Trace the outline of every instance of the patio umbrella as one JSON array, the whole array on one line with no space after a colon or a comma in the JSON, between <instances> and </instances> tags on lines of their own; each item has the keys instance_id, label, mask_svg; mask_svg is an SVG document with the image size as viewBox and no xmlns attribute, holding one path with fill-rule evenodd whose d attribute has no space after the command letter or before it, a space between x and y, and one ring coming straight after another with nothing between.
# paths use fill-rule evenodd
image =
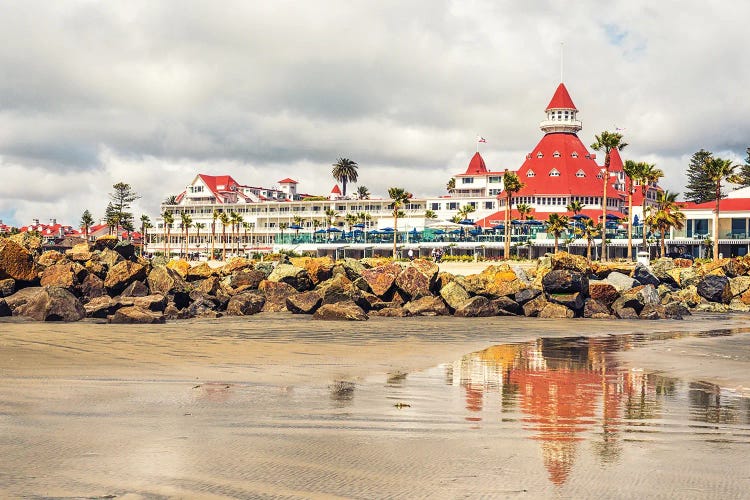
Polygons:
<instances>
[{"instance_id":1,"label":"patio umbrella","mask_svg":"<svg viewBox=\"0 0 750 500\"><path fill-rule=\"evenodd\" d=\"M326 232L331 233L340 233L343 231L339 229L334 227L332 227L327 229L326 228Z\"/></svg>"},{"instance_id":2,"label":"patio umbrella","mask_svg":"<svg viewBox=\"0 0 750 500\"><path fill-rule=\"evenodd\" d=\"M505 225L503 224L499 224L491 227L493 228L491 229L499 230L503 230L505 229Z\"/></svg>"},{"instance_id":3,"label":"patio umbrella","mask_svg":"<svg viewBox=\"0 0 750 500\"><path fill-rule=\"evenodd\" d=\"M325 229L320 229L315 231L315 234L324 234L328 231Z\"/></svg>"},{"instance_id":4,"label":"patio umbrella","mask_svg":"<svg viewBox=\"0 0 750 500\"><path fill-rule=\"evenodd\" d=\"M358 223L351 226L354 228L359 228L361 229L365 227L366 226L362 223Z\"/></svg>"},{"instance_id":5,"label":"patio umbrella","mask_svg":"<svg viewBox=\"0 0 750 500\"><path fill-rule=\"evenodd\" d=\"M576 214L571 217L571 219L578 221L585 219L590 219L590 217L586 215L582 214Z\"/></svg>"},{"instance_id":6,"label":"patio umbrella","mask_svg":"<svg viewBox=\"0 0 750 500\"><path fill-rule=\"evenodd\" d=\"M633 224L634 226L638 226L642 225L642 223L639 219L638 215L635 215L633 220Z\"/></svg>"},{"instance_id":7,"label":"patio umbrella","mask_svg":"<svg viewBox=\"0 0 750 500\"><path fill-rule=\"evenodd\" d=\"M612 214L608 214L607 213L606 218L608 221L619 221L620 219L621 218ZM599 219L601 219L601 216L599 216Z\"/></svg>"},{"instance_id":8,"label":"patio umbrella","mask_svg":"<svg viewBox=\"0 0 750 500\"><path fill-rule=\"evenodd\" d=\"M295 224L289 226L289 229L295 230L299 230L304 229L303 227Z\"/></svg>"},{"instance_id":9,"label":"patio umbrella","mask_svg":"<svg viewBox=\"0 0 750 500\"><path fill-rule=\"evenodd\" d=\"M459 228L461 227L461 225L450 221L436 221L427 224L426 227L430 229L441 229L445 230Z\"/></svg>"},{"instance_id":10,"label":"patio umbrella","mask_svg":"<svg viewBox=\"0 0 750 500\"><path fill-rule=\"evenodd\" d=\"M544 224L544 222L543 221L535 220L525 220L521 223L525 225L536 226L540 226Z\"/></svg>"},{"instance_id":11,"label":"patio umbrella","mask_svg":"<svg viewBox=\"0 0 750 500\"><path fill-rule=\"evenodd\" d=\"M441 229L436 229L435 231L434 229L434 234L439 235L447 234L446 233L446 231Z\"/></svg>"},{"instance_id":12,"label":"patio umbrella","mask_svg":"<svg viewBox=\"0 0 750 500\"><path fill-rule=\"evenodd\" d=\"M392 228L388 227L384 228L383 227L380 231L384 233L392 233L396 231Z\"/></svg>"},{"instance_id":13,"label":"patio umbrella","mask_svg":"<svg viewBox=\"0 0 750 500\"><path fill-rule=\"evenodd\" d=\"M474 221L467 219L466 219L459 221L458 224L463 226L470 225L475 225Z\"/></svg>"}]
</instances>

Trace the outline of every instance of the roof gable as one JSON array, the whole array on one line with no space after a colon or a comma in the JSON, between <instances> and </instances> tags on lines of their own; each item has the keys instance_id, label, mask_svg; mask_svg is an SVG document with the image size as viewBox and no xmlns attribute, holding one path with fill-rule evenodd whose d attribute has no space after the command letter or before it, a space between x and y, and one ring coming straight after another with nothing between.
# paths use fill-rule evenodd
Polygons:
<instances>
[{"instance_id":1,"label":"roof gable","mask_svg":"<svg viewBox=\"0 0 750 500\"><path fill-rule=\"evenodd\" d=\"M485 162L479 152L476 152L470 161L466 171L465 171L464 175L471 175L484 174L488 173Z\"/></svg>"},{"instance_id":2,"label":"roof gable","mask_svg":"<svg viewBox=\"0 0 750 500\"><path fill-rule=\"evenodd\" d=\"M552 109L565 109L578 111L573 102L564 84L565 83L560 83L555 92L545 111L548 111Z\"/></svg>"}]
</instances>

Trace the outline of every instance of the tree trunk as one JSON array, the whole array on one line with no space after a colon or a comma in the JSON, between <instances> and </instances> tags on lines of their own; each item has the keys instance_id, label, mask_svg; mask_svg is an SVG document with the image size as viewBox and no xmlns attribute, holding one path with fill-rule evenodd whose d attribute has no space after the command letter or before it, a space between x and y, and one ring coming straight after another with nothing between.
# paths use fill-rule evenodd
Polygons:
<instances>
[{"instance_id":1,"label":"tree trunk","mask_svg":"<svg viewBox=\"0 0 750 500\"><path fill-rule=\"evenodd\" d=\"M600 257L602 262L606 261L606 227L607 217L606 219L607 211L607 194L609 178L609 164L610 166L609 152L607 152L605 159L604 188L603 186L602 215L602 230L601 253Z\"/></svg>"},{"instance_id":2,"label":"tree trunk","mask_svg":"<svg viewBox=\"0 0 750 500\"><path fill-rule=\"evenodd\" d=\"M346 197L347 178L345 176L342 180L342 197Z\"/></svg>"},{"instance_id":3,"label":"tree trunk","mask_svg":"<svg viewBox=\"0 0 750 500\"><path fill-rule=\"evenodd\" d=\"M591 253L592 241L593 240L589 239L587 241L587 258L590 262L591 258Z\"/></svg>"},{"instance_id":4,"label":"tree trunk","mask_svg":"<svg viewBox=\"0 0 750 500\"><path fill-rule=\"evenodd\" d=\"M633 223L632 204L632 185L628 190L628 214L629 219L628 224L628 240L627 257L628 261L632 261L632 227Z\"/></svg>"},{"instance_id":5,"label":"tree trunk","mask_svg":"<svg viewBox=\"0 0 750 500\"><path fill-rule=\"evenodd\" d=\"M665 235L667 228L662 226L661 231L660 257L665 257L665 241L666 233Z\"/></svg>"},{"instance_id":6,"label":"tree trunk","mask_svg":"<svg viewBox=\"0 0 750 500\"><path fill-rule=\"evenodd\" d=\"M223 227L222 236L222 261L226 261L226 226Z\"/></svg>"},{"instance_id":7,"label":"tree trunk","mask_svg":"<svg viewBox=\"0 0 750 500\"><path fill-rule=\"evenodd\" d=\"M510 216L511 196L512 195L508 194L506 203L505 216L505 228L504 226L505 234L504 257L506 260L510 258Z\"/></svg>"},{"instance_id":8,"label":"tree trunk","mask_svg":"<svg viewBox=\"0 0 750 500\"><path fill-rule=\"evenodd\" d=\"M215 252L215 241L216 237L215 224L215 220L212 224L212 234L211 251L210 260L214 260Z\"/></svg>"},{"instance_id":9,"label":"tree trunk","mask_svg":"<svg viewBox=\"0 0 750 500\"><path fill-rule=\"evenodd\" d=\"M397 257L397 243L398 225L397 227L398 221L398 215L394 213L394 232L393 247L393 251L392 258L395 260Z\"/></svg>"},{"instance_id":10,"label":"tree trunk","mask_svg":"<svg viewBox=\"0 0 750 500\"><path fill-rule=\"evenodd\" d=\"M647 187L642 187L642 232L643 250L648 251L646 234L645 217L646 203Z\"/></svg>"},{"instance_id":11,"label":"tree trunk","mask_svg":"<svg viewBox=\"0 0 750 500\"><path fill-rule=\"evenodd\" d=\"M713 248L713 259L718 259L719 253L718 254L719 244L719 225L720 203L721 189L720 182L717 182L716 195L715 207L714 216L714 226L713 231L714 235Z\"/></svg>"},{"instance_id":12,"label":"tree trunk","mask_svg":"<svg viewBox=\"0 0 750 500\"><path fill-rule=\"evenodd\" d=\"M555 254L558 253L558 235L556 232L554 235L554 252Z\"/></svg>"}]
</instances>

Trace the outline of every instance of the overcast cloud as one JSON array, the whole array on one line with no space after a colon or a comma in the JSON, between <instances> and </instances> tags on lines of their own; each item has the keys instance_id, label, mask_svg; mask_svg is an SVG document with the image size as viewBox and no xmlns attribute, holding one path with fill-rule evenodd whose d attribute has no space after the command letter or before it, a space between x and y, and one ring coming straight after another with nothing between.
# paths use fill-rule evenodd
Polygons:
<instances>
[{"instance_id":1,"label":"overcast cloud","mask_svg":"<svg viewBox=\"0 0 750 500\"><path fill-rule=\"evenodd\" d=\"M53 218L76 225L84 208L101 217L114 182L129 182L141 196L135 211L156 216L161 199L180 192L196 173L230 174L242 183L270 186L283 177L295 177L304 193L328 193L333 183L329 165L342 155L360 163L360 182L382 196L389 186L402 186L418 195L442 194L449 176L464 169L474 150L477 133L488 139L481 151L491 169L517 168L542 135L537 126L560 78L560 41L565 41L564 77L585 128L578 134L587 146L602 129L626 128L625 158L654 162L667 173L666 188L683 191L685 166L691 154L702 147L741 163L750 144L750 69L746 29L750 3L740 0L718 2L624 1L369 1L254 2L250 1L32 1L0 3L0 170L0 220L17 225Z\"/></svg>"}]
</instances>

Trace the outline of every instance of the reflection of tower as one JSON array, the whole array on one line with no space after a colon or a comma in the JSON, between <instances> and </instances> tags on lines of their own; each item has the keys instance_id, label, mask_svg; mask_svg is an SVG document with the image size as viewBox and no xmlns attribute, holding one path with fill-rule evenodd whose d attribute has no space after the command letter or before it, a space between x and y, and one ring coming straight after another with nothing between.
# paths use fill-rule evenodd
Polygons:
<instances>
[{"instance_id":1,"label":"reflection of tower","mask_svg":"<svg viewBox=\"0 0 750 500\"><path fill-rule=\"evenodd\" d=\"M503 386L503 367L514 359L518 351L518 347L514 345L493 347L481 352L466 355L460 360L453 363L452 371L453 375L453 385L464 387L466 394L466 409L474 413L482 412L484 401L484 392L491 390L499 391ZM466 416L467 421L482 421L480 416Z\"/></svg>"}]
</instances>

